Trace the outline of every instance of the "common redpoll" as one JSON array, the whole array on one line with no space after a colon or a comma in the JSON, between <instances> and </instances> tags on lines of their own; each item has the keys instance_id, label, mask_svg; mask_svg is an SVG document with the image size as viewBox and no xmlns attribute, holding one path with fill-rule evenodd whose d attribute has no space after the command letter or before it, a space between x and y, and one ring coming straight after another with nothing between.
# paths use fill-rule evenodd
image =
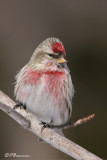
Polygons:
<instances>
[{"instance_id":1,"label":"common redpoll","mask_svg":"<svg viewBox=\"0 0 107 160\"><path fill-rule=\"evenodd\" d=\"M66 123L69 119L71 115L72 110L72 106L71 102L74 92L73 86L71 78L68 67L67 66L66 61L64 58L66 54L65 51L64 47L62 43L59 39L55 38L49 38L45 40L36 48L27 65L24 66L17 75L16 77L16 81L15 90L14 92L16 96L16 99L18 103L16 107L21 104L25 108L30 112L32 112L39 120L45 124L52 125L59 125L59 126Z\"/></svg>"}]
</instances>

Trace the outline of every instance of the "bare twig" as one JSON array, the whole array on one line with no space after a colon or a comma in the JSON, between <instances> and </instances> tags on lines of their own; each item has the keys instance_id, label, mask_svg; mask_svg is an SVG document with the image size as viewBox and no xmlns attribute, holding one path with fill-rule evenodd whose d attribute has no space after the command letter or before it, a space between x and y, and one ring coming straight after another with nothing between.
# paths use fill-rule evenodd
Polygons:
<instances>
[{"instance_id":1,"label":"bare twig","mask_svg":"<svg viewBox=\"0 0 107 160\"><path fill-rule=\"evenodd\" d=\"M25 110L19 108L15 110L13 110L13 108L16 103L13 101L6 95L1 91L0 92L0 109L10 116L11 117L23 127L31 132L32 132L44 141L48 143L54 147L61 151L78 160L102 160L102 159L78 145L64 137L61 136L52 130L53 129L45 128L42 133L41 131L42 125L40 125L40 121L38 121L34 115L25 111ZM81 124L79 123L84 122L89 119L86 118L82 119L81 119L75 122L75 126ZM89 118L90 120L90 117L88 117Z\"/></svg>"},{"instance_id":2,"label":"bare twig","mask_svg":"<svg viewBox=\"0 0 107 160\"><path fill-rule=\"evenodd\" d=\"M95 116L95 114L92 114L88 116L78 120L74 123L73 122L73 127L74 127L81 124L85 123L90 120L94 118Z\"/></svg>"},{"instance_id":3,"label":"bare twig","mask_svg":"<svg viewBox=\"0 0 107 160\"><path fill-rule=\"evenodd\" d=\"M61 125L49 125L51 124L47 125L47 127L52 129L56 128L61 129L67 129L73 127L75 127L81 124L85 123L90 120L94 118L95 116L95 114L92 114L88 116L78 120L77 121L72 123L72 122Z\"/></svg>"}]
</instances>

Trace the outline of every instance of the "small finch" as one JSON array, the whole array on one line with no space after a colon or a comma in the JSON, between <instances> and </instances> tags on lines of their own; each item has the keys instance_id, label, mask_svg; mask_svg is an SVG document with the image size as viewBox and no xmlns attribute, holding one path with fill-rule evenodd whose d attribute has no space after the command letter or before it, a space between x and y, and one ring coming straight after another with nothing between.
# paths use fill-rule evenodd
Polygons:
<instances>
[{"instance_id":1,"label":"small finch","mask_svg":"<svg viewBox=\"0 0 107 160\"><path fill-rule=\"evenodd\" d=\"M17 103L16 108L20 105L22 105L24 109L26 109L30 112L31 112L44 124L53 125L57 125L59 126L65 124L69 119L71 115L72 109L72 105L71 103L74 92L74 90L70 74L70 72L67 66L66 61L64 58L66 54L65 49L62 43L59 39L55 38L49 38L45 40L36 48L27 65L24 66L17 75L16 78L16 83L14 93L16 97ZM56 131L60 134L62 134L61 131Z\"/></svg>"}]
</instances>

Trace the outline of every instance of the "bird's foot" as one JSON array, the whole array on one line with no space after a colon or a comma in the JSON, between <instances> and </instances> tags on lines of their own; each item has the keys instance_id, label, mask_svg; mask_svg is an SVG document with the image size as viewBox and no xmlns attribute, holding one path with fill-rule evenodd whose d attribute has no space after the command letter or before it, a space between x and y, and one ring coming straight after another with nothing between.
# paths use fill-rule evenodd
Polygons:
<instances>
[{"instance_id":1,"label":"bird's foot","mask_svg":"<svg viewBox=\"0 0 107 160\"><path fill-rule=\"evenodd\" d=\"M46 128L51 128L51 125L45 122L41 122L40 125L43 125L41 131L44 132L42 131Z\"/></svg>"},{"instance_id":2,"label":"bird's foot","mask_svg":"<svg viewBox=\"0 0 107 160\"><path fill-rule=\"evenodd\" d=\"M15 109L17 108L24 109L26 110L26 105L22 104L21 102L17 102L15 106L12 108Z\"/></svg>"},{"instance_id":3,"label":"bird's foot","mask_svg":"<svg viewBox=\"0 0 107 160\"><path fill-rule=\"evenodd\" d=\"M49 124L45 122L41 122L40 125L43 125L41 131L42 131L42 133L45 128L56 129L64 129L68 128L69 125L71 125L71 123L69 124L70 123L59 125L55 125Z\"/></svg>"}]
</instances>

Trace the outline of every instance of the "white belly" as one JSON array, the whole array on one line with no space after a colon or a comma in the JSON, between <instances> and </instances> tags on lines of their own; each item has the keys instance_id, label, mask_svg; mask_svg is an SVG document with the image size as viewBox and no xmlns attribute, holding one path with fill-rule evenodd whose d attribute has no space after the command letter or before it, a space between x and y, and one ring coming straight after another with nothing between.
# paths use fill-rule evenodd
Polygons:
<instances>
[{"instance_id":1,"label":"white belly","mask_svg":"<svg viewBox=\"0 0 107 160\"><path fill-rule=\"evenodd\" d=\"M64 84L62 85L61 86L59 90L58 91L58 87L51 88L52 92L51 90L52 94L47 87L46 83L42 78L42 83L35 85L26 84L26 83L17 90L16 99L26 105L27 110L31 112L36 115L36 116L39 120L44 122L53 124L54 125L58 125L66 123L70 117L72 109L71 102L73 95L73 91L74 93L72 82L70 77L69 75L68 80L65 81L64 79ZM59 83L58 86L60 85ZM57 92L58 94L55 93Z\"/></svg>"}]
</instances>

